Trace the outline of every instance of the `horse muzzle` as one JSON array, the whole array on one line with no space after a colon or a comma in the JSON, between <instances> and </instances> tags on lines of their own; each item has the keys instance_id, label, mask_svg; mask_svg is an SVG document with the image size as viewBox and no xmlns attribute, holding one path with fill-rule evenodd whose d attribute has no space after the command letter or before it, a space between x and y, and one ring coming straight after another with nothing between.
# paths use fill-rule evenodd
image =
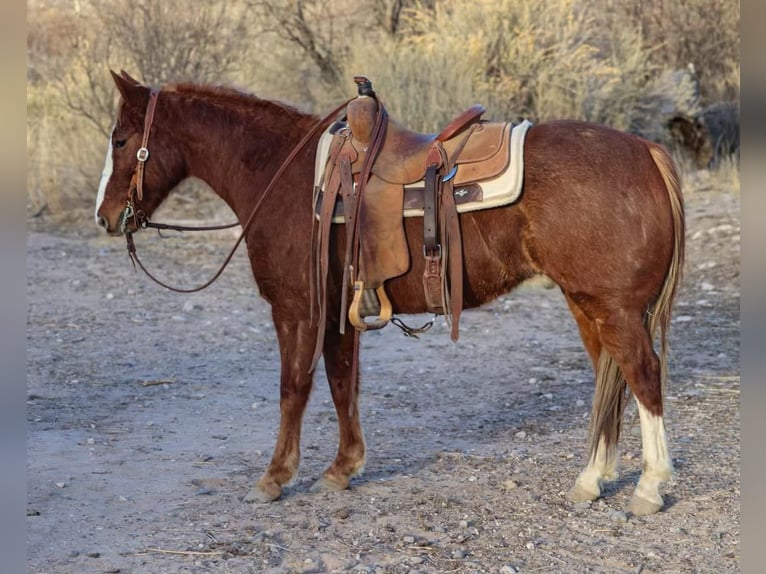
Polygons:
<instances>
[{"instance_id":1,"label":"horse muzzle","mask_svg":"<svg viewBox=\"0 0 766 574\"><path fill-rule=\"evenodd\" d=\"M133 206L128 204L120 213L117 219L116 223L112 224L106 216L102 215L98 215L97 220L97 224L105 230L109 235L116 236L122 236L129 232L133 232L138 231L141 227L138 222Z\"/></svg>"}]
</instances>

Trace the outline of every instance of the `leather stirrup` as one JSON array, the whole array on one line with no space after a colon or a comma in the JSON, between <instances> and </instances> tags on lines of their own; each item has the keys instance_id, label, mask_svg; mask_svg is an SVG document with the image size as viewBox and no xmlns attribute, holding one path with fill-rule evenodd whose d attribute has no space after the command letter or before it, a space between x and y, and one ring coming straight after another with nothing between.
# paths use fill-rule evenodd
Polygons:
<instances>
[{"instance_id":1,"label":"leather stirrup","mask_svg":"<svg viewBox=\"0 0 766 574\"><path fill-rule=\"evenodd\" d=\"M359 331L374 330L384 327L390 320L392 316L392 305L386 294L382 284L375 290L380 306L378 317L370 321L366 321L361 315L362 300L365 290L363 281L358 280L354 282L354 296L348 314L350 323Z\"/></svg>"}]
</instances>

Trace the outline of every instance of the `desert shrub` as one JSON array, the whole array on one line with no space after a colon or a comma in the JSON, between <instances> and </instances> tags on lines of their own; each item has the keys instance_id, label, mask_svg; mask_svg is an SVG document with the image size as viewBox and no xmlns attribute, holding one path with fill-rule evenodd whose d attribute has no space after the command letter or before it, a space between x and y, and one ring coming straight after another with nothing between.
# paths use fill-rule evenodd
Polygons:
<instances>
[{"instance_id":1,"label":"desert shrub","mask_svg":"<svg viewBox=\"0 0 766 574\"><path fill-rule=\"evenodd\" d=\"M242 48L246 43L244 24L234 8L237 2L221 1L204 6L192 0L177 0L171 3L154 0L126 1L82 0L73 9L57 4L31 2L29 8L28 63L28 155L31 168L28 182L31 211L36 212L47 206L52 213L89 206L96 189L117 100L109 68L125 68L142 80L152 84L186 80L227 82L235 76Z\"/></svg>"},{"instance_id":2,"label":"desert shrub","mask_svg":"<svg viewBox=\"0 0 766 574\"><path fill-rule=\"evenodd\" d=\"M78 0L71 2L28 0L28 192L30 212L64 212L73 208L91 209L117 101L108 68L123 69L151 85L184 80L231 84L320 113L354 93L353 74L367 74L393 116L414 129L433 131L474 102L486 105L489 119L527 118L537 121L560 117L583 118L662 140L667 110L692 115L711 103L735 101L739 94L739 4L717 0L639 1L601 0L218 0L204 4L193 0ZM691 84L678 75L691 64L695 72Z\"/></svg>"}]
</instances>

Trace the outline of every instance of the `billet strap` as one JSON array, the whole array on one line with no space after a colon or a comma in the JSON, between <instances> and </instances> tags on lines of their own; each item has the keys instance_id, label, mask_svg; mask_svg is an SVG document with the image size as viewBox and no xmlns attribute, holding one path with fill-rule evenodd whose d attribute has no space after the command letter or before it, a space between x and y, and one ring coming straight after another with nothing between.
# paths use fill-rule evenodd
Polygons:
<instances>
[{"instance_id":1,"label":"billet strap","mask_svg":"<svg viewBox=\"0 0 766 574\"><path fill-rule=\"evenodd\" d=\"M424 186L424 256L435 256L440 249L438 241L438 204L442 186L441 174L445 161L445 153L442 144L436 140L429 151L426 160L426 168Z\"/></svg>"},{"instance_id":2,"label":"billet strap","mask_svg":"<svg viewBox=\"0 0 766 574\"><path fill-rule=\"evenodd\" d=\"M423 275L423 287L428 311L437 314L445 314L444 306L441 253L434 255L425 255L425 265Z\"/></svg>"},{"instance_id":3,"label":"billet strap","mask_svg":"<svg viewBox=\"0 0 766 574\"><path fill-rule=\"evenodd\" d=\"M443 185L440 201L440 217L442 244L444 248L444 257L447 262L449 278L445 277L444 286L444 292L445 315L451 324L451 338L453 342L457 342L459 335L459 321L463 304L463 270L462 239L458 214L454 194L454 178L449 178ZM474 132L476 124L473 124L468 130L465 136L446 163L445 169L451 170L457 158Z\"/></svg>"},{"instance_id":4,"label":"billet strap","mask_svg":"<svg viewBox=\"0 0 766 574\"><path fill-rule=\"evenodd\" d=\"M463 297L463 277L462 244L459 220L454 194L454 178L449 175L442 177L443 173L452 174L456 160L475 130L475 124L468 128L467 132L451 156L447 159L445 150L440 141L434 142L426 161L426 174L424 196L424 250L425 264L422 281L428 310L435 313L443 313L451 324L451 339L457 341L459 333L459 319L462 311Z\"/></svg>"},{"instance_id":5,"label":"billet strap","mask_svg":"<svg viewBox=\"0 0 766 574\"><path fill-rule=\"evenodd\" d=\"M445 280L443 284L443 298L445 306L445 315L451 325L451 338L454 343L458 340L459 332L459 321L462 310L463 296L463 278L462 241L458 214L454 198L452 180L444 184L440 209L440 218L444 249L444 258L447 263L448 281L445 273Z\"/></svg>"}]
</instances>

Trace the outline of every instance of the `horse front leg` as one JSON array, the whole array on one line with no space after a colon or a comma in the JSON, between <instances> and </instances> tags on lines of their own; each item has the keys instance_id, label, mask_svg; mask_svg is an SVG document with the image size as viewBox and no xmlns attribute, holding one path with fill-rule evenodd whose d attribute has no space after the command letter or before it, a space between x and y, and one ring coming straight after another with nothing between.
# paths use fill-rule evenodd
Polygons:
<instances>
[{"instance_id":1,"label":"horse front leg","mask_svg":"<svg viewBox=\"0 0 766 574\"><path fill-rule=\"evenodd\" d=\"M245 497L245 502L270 502L280 497L282 493L282 487L290 482L296 475L300 460L300 440L303 417L313 384L313 373L309 373L317 328L312 326L309 320L281 320L275 316L274 320L279 344L281 363L280 394L280 429L270 465L256 484Z\"/></svg>"},{"instance_id":2,"label":"horse front leg","mask_svg":"<svg viewBox=\"0 0 766 574\"><path fill-rule=\"evenodd\" d=\"M362 472L365 460L365 444L359 416L358 404L359 388L359 369L354 360L354 343L358 345L359 333L348 324L345 335L340 334L336 326L329 325L326 331L323 354L327 376L338 419L339 429L339 439L337 455L331 466L324 472L322 478L314 484L312 490L325 491L336 491L348 488L350 478Z\"/></svg>"}]
</instances>

